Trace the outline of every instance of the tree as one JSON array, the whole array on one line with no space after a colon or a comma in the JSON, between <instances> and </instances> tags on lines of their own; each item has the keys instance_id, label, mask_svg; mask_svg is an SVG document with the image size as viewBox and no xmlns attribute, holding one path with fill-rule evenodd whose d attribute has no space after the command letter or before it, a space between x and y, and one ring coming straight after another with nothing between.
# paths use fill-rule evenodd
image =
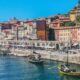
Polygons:
<instances>
[{"instance_id":1,"label":"tree","mask_svg":"<svg viewBox=\"0 0 80 80\"><path fill-rule=\"evenodd\" d=\"M75 22L69 21L67 22L65 22L61 23L61 26L75 26L77 24Z\"/></svg>"},{"instance_id":2,"label":"tree","mask_svg":"<svg viewBox=\"0 0 80 80\"><path fill-rule=\"evenodd\" d=\"M76 18L76 20L79 24L80 22L80 16L79 14Z\"/></svg>"}]
</instances>

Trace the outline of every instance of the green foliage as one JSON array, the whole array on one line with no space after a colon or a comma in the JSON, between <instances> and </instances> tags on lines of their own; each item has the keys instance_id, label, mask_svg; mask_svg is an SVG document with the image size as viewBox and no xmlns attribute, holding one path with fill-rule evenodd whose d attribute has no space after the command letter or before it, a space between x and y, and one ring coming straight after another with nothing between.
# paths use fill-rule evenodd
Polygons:
<instances>
[{"instance_id":1,"label":"green foliage","mask_svg":"<svg viewBox=\"0 0 80 80\"><path fill-rule=\"evenodd\" d=\"M75 26L77 24L75 22L69 21L67 22L65 22L61 23L61 26Z\"/></svg>"},{"instance_id":2,"label":"green foliage","mask_svg":"<svg viewBox=\"0 0 80 80\"><path fill-rule=\"evenodd\" d=\"M79 24L80 22L80 16L79 14L76 18L76 20Z\"/></svg>"}]
</instances>

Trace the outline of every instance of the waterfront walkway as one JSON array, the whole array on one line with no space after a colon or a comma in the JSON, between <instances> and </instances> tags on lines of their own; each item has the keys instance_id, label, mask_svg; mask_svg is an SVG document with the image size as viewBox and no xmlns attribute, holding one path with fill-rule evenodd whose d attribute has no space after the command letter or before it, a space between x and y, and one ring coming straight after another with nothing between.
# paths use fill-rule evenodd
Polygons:
<instances>
[{"instance_id":1,"label":"waterfront walkway","mask_svg":"<svg viewBox=\"0 0 80 80\"><path fill-rule=\"evenodd\" d=\"M62 61L66 62L67 58L67 55L65 51L62 51L63 47L64 46L58 46L62 49L56 49L56 44L59 42L51 41L39 41L41 40L37 41L39 40L35 41L31 40L32 41L25 41L25 42L23 41L17 41L19 42L13 41L1 41L0 43L3 47L8 46L10 46L8 50L10 50L10 53L9 54L17 56L27 56L31 54L32 54L33 48L33 46L32 46L34 42L35 44L34 48L35 52L36 52L42 55L40 56L44 59L49 59L53 60ZM69 62L72 63L80 64L80 49L75 49L74 51L73 49L73 54L70 50L69 53ZM26 45L24 44L27 42L28 45ZM51 45L52 43L53 45L54 46ZM42 44L39 44L40 43Z\"/></svg>"},{"instance_id":2,"label":"waterfront walkway","mask_svg":"<svg viewBox=\"0 0 80 80\"><path fill-rule=\"evenodd\" d=\"M62 51L58 51L60 50L56 51L52 50L53 51L49 50L36 50L34 51L38 53L42 55L40 56L44 59L49 59L58 61L62 61L66 62L67 60L67 53ZM68 58L70 63L73 63L80 64L80 56L79 52L80 50L73 50L77 52L76 53L72 52L74 53L70 52L72 53L69 52L69 53L68 56L69 54ZM30 49L25 50L21 50L15 49L17 50L11 50L11 53L9 54L12 54L16 56L27 56L31 54L32 54L32 50Z\"/></svg>"}]
</instances>

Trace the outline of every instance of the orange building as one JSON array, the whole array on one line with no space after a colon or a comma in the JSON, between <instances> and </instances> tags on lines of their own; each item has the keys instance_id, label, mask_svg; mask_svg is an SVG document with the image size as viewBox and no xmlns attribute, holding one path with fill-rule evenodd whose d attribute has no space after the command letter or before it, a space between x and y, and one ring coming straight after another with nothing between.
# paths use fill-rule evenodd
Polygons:
<instances>
[{"instance_id":1,"label":"orange building","mask_svg":"<svg viewBox=\"0 0 80 80\"><path fill-rule=\"evenodd\" d=\"M38 39L43 40L47 40L47 38L48 36L46 31L44 30L42 31L37 31L37 35Z\"/></svg>"},{"instance_id":2,"label":"orange building","mask_svg":"<svg viewBox=\"0 0 80 80\"><path fill-rule=\"evenodd\" d=\"M41 40L47 40L48 39L48 35L47 28L46 20L38 20L36 21L37 33L37 38Z\"/></svg>"}]
</instances>

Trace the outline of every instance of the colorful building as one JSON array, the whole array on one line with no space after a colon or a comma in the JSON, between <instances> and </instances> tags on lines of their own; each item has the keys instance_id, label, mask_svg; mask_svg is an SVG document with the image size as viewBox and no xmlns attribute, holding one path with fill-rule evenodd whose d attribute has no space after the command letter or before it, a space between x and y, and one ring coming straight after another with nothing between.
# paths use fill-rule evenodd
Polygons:
<instances>
[{"instance_id":1,"label":"colorful building","mask_svg":"<svg viewBox=\"0 0 80 80\"><path fill-rule=\"evenodd\" d=\"M25 29L24 33L25 31L25 37L28 39L37 39L36 30L36 22L32 20L30 21L24 21L24 28L25 26L24 31Z\"/></svg>"},{"instance_id":2,"label":"colorful building","mask_svg":"<svg viewBox=\"0 0 80 80\"><path fill-rule=\"evenodd\" d=\"M75 8L71 10L69 14L65 15L65 14L63 15L59 14L55 16L51 16L47 18L41 18L33 20L26 20L20 21L22 20L16 20L18 19L14 18L7 22L1 23L0 24L1 24L0 27L0 36L1 36L5 39L16 39L14 40L23 39L32 39L47 40L55 41L64 42L79 42L80 40L80 26L76 25L76 18L79 14L80 16L80 0L78 0L78 4ZM66 25L69 23L71 25Z\"/></svg>"},{"instance_id":3,"label":"colorful building","mask_svg":"<svg viewBox=\"0 0 80 80\"><path fill-rule=\"evenodd\" d=\"M80 26L72 26L68 27L70 26L63 27L65 26L58 28L53 28L53 29L55 32L56 33L52 35L55 35L55 40L59 42L59 43L66 42L70 42L75 43L76 42L80 42Z\"/></svg>"},{"instance_id":4,"label":"colorful building","mask_svg":"<svg viewBox=\"0 0 80 80\"><path fill-rule=\"evenodd\" d=\"M36 21L37 31L37 38L41 40L48 40L48 36L47 27L46 20L38 20Z\"/></svg>"},{"instance_id":5,"label":"colorful building","mask_svg":"<svg viewBox=\"0 0 80 80\"><path fill-rule=\"evenodd\" d=\"M71 21L75 21L76 20L76 16L80 15L80 0L78 0L78 5L74 7L75 8L71 10L69 14L70 18Z\"/></svg>"}]
</instances>

